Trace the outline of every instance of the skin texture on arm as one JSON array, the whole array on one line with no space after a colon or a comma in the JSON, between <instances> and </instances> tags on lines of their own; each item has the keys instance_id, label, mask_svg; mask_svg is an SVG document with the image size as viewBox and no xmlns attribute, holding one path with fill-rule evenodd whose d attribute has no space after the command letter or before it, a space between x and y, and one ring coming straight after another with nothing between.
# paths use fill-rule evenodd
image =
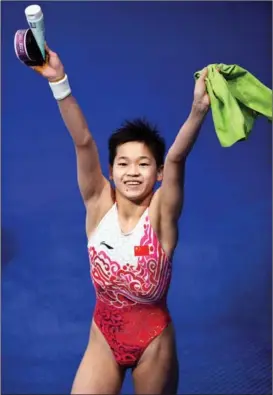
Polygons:
<instances>
[{"instance_id":1,"label":"skin texture on arm","mask_svg":"<svg viewBox=\"0 0 273 395\"><path fill-rule=\"evenodd\" d=\"M159 191L159 199L160 227L162 236L162 240L166 240L166 244L175 244L177 239L177 222L181 214L183 206L184 188L184 180L186 160L197 138L202 125L209 108L210 102L206 90L205 79L207 75L207 70L205 69L196 83L194 93L194 98L190 114L186 121L181 128L167 154L164 165L163 181ZM171 245L168 249L172 249Z\"/></svg>"},{"instance_id":2,"label":"skin texture on arm","mask_svg":"<svg viewBox=\"0 0 273 395\"><path fill-rule=\"evenodd\" d=\"M87 204L90 200L99 199L104 188L108 183L102 173L99 157L99 155L96 144L90 132L83 114L77 102L74 97L71 95L66 98L58 102L59 109L64 122L73 140L75 148L77 165L77 176L79 188L84 202Z\"/></svg>"},{"instance_id":3,"label":"skin texture on arm","mask_svg":"<svg viewBox=\"0 0 273 395\"><path fill-rule=\"evenodd\" d=\"M71 95L62 100L58 100L58 106L64 123L72 138L75 147L77 164L77 175L78 183L81 195L85 204L86 205L99 199L104 189L105 188L110 190L110 185L102 173L97 147L88 127L86 120L75 98ZM50 50L48 46L46 46L48 61L45 65L32 67L50 82L55 82L61 80L65 75L64 68L57 54Z\"/></svg>"},{"instance_id":4,"label":"skin texture on arm","mask_svg":"<svg viewBox=\"0 0 273 395\"><path fill-rule=\"evenodd\" d=\"M161 200L162 208L169 217L176 221L180 216L183 204L183 198L184 180L186 161L187 157L193 146L197 138L205 116L205 113L193 108L188 118L181 128L177 136L173 145L170 149L166 157L164 168L163 179L160 193L161 195Z\"/></svg>"}]
</instances>

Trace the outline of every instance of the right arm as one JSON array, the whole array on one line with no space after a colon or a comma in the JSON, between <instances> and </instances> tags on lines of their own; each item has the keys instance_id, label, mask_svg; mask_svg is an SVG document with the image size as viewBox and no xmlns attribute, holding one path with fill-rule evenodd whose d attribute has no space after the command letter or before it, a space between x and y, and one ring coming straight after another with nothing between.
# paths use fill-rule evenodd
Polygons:
<instances>
[{"instance_id":1,"label":"right arm","mask_svg":"<svg viewBox=\"0 0 273 395\"><path fill-rule=\"evenodd\" d=\"M59 109L63 120L72 138L75 147L77 164L77 175L78 183L81 195L86 206L91 201L95 203L98 202L104 189L108 188L110 192L110 185L107 179L103 176L101 168L96 144L90 132L85 118L75 98L71 94L58 102ZM46 47L48 58L48 63L41 67L39 66L33 68L44 76L50 82L54 82L62 80L64 78L65 74L64 68L57 54Z\"/></svg>"},{"instance_id":2,"label":"right arm","mask_svg":"<svg viewBox=\"0 0 273 395\"><path fill-rule=\"evenodd\" d=\"M95 142L90 132L84 116L77 102L73 96L71 95L62 100L58 101L59 109L64 122L72 138L75 147L77 164L77 176L79 188L84 202L86 204L91 200L98 200L102 193L108 182L102 174L97 147Z\"/></svg>"}]
</instances>

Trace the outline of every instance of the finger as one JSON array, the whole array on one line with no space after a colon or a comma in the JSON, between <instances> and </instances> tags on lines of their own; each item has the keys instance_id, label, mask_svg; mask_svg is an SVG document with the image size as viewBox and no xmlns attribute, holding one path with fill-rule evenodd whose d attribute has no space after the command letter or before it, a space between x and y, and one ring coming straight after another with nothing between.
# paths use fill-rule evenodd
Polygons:
<instances>
[{"instance_id":1,"label":"finger","mask_svg":"<svg viewBox=\"0 0 273 395\"><path fill-rule=\"evenodd\" d=\"M32 69L40 74L42 74L43 73L44 65L40 66L31 66Z\"/></svg>"},{"instance_id":2,"label":"finger","mask_svg":"<svg viewBox=\"0 0 273 395\"><path fill-rule=\"evenodd\" d=\"M202 71L200 75L199 79L204 80L205 80L206 76L207 78L208 73L208 69L206 66Z\"/></svg>"}]
</instances>

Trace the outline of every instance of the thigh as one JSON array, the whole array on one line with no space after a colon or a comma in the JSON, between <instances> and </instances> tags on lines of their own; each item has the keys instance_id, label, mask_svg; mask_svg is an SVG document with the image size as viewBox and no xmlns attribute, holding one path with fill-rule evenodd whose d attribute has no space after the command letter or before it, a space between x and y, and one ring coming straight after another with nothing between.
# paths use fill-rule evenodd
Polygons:
<instances>
[{"instance_id":1,"label":"thigh","mask_svg":"<svg viewBox=\"0 0 273 395\"><path fill-rule=\"evenodd\" d=\"M83 357L76 374L72 387L71 394L111 394L115 395L120 393L124 377L124 372L115 361L111 350L103 336L99 331L99 329L93 324L91 331L89 343Z\"/></svg>"},{"instance_id":2,"label":"thigh","mask_svg":"<svg viewBox=\"0 0 273 395\"><path fill-rule=\"evenodd\" d=\"M173 326L169 325L158 338L155 338L145 351L142 356L137 366L134 368L132 373L134 382L135 392L137 395L144 394L170 394L175 395L177 391L179 374L179 370Z\"/></svg>"}]
</instances>

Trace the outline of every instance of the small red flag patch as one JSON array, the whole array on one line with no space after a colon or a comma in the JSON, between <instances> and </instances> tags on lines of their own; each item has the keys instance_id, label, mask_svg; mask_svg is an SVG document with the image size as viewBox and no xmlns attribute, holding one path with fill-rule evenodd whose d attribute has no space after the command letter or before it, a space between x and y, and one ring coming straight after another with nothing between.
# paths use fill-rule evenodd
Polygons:
<instances>
[{"instance_id":1,"label":"small red flag patch","mask_svg":"<svg viewBox=\"0 0 273 395\"><path fill-rule=\"evenodd\" d=\"M134 255L137 256L144 256L149 255L150 251L149 247L148 245L144 245L142 246L134 246Z\"/></svg>"}]
</instances>

